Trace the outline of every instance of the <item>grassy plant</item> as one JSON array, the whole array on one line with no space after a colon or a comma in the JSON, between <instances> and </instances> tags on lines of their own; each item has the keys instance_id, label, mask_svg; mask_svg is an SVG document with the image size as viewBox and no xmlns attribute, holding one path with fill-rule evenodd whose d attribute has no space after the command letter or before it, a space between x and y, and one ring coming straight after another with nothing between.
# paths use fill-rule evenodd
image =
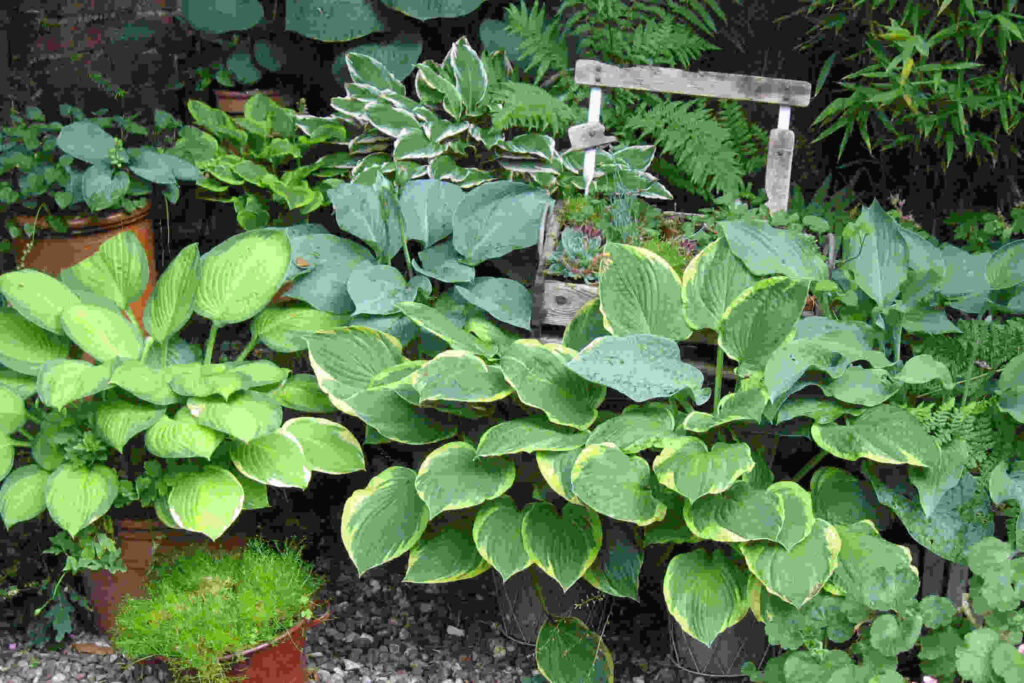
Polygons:
<instances>
[{"instance_id":1,"label":"grassy plant","mask_svg":"<svg viewBox=\"0 0 1024 683\"><path fill-rule=\"evenodd\" d=\"M139 660L158 656L167 659L177 682L222 683L229 680L222 658L274 639L295 624L299 617L311 617L311 598L324 582L301 557L300 548L292 544L274 546L254 538L241 553L211 553L206 550L197 550L154 565L146 596L127 599L120 608L113 642L129 658Z\"/></svg>"}]
</instances>

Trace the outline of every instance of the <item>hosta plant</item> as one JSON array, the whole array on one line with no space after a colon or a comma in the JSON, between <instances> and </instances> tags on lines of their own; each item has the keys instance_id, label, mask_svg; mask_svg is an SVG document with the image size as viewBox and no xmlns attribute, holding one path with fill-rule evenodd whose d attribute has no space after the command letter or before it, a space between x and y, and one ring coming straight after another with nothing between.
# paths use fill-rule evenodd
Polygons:
<instances>
[{"instance_id":1,"label":"hosta plant","mask_svg":"<svg viewBox=\"0 0 1024 683\"><path fill-rule=\"evenodd\" d=\"M268 486L306 488L314 471L338 474L363 469L361 447L342 425L315 414L333 412L310 375L296 375L268 360L246 361L245 356L260 341L276 351L298 350L304 333L337 325L340 318L310 310L266 308L288 275L292 252L288 236L283 230L262 230L235 236L201 256L195 244L182 250L159 279L141 321L132 320L127 304L141 294L149 275L142 246L130 231L108 240L96 254L64 272L59 280L31 269L0 275L0 291L10 306L0 310L0 479L0 516L7 528L45 513L72 537L114 508L136 502L152 508L165 524L219 538L243 510L266 507ZM212 363L216 334L223 327L248 322L254 339L236 360ZM210 327L205 353L177 336L194 314Z\"/></svg>"}]
</instances>

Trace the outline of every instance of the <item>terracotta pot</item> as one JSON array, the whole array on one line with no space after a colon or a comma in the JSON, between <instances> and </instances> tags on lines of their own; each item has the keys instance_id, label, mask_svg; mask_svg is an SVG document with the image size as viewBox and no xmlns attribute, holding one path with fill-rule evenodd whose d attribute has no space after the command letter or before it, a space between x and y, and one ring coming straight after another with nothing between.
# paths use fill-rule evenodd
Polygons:
<instances>
[{"instance_id":1,"label":"terracotta pot","mask_svg":"<svg viewBox=\"0 0 1024 683\"><path fill-rule=\"evenodd\" d=\"M505 583L497 571L492 572L505 634L513 640L535 645L539 631L547 619L544 606L553 617L575 617L580 619L590 628L599 632L611 607L611 597L592 589L582 579L565 591L555 581L534 566L515 574ZM538 594L538 589L543 599L543 607Z\"/></svg>"},{"instance_id":2,"label":"terracotta pot","mask_svg":"<svg viewBox=\"0 0 1024 683\"><path fill-rule=\"evenodd\" d=\"M152 205L148 202L144 207L130 214L119 212L96 216L71 217L67 220L68 230L65 234L52 231L45 218L40 218L37 223L35 216L15 216L15 220L21 228L35 224L36 230L34 238L18 238L13 240L18 267L36 269L58 278L61 271L76 264L95 253L105 241L128 229L138 237L146 253L149 264L149 281L142 297L129 305L140 325L145 305L153 290L157 277L155 259L153 222L148 216Z\"/></svg>"},{"instance_id":3,"label":"terracotta pot","mask_svg":"<svg viewBox=\"0 0 1024 683\"><path fill-rule=\"evenodd\" d=\"M309 620L304 620L273 641L232 656L231 660L243 658L233 665L227 674L244 678L238 678L239 683L304 683L308 680L306 659L303 650L305 643L305 634L308 629L325 622L330 612L325 612L322 616Z\"/></svg>"},{"instance_id":4,"label":"terracotta pot","mask_svg":"<svg viewBox=\"0 0 1024 683\"><path fill-rule=\"evenodd\" d=\"M94 609L96 625L102 633L109 633L115 622L117 610L122 599L127 596L139 597L143 595L148 573L155 555L167 555L199 545L212 550L228 550L239 549L245 545L246 539L240 536L226 536L214 542L199 534L169 528L156 521L127 519L115 521L116 537L127 570L123 572L85 571L86 592Z\"/></svg>"},{"instance_id":5,"label":"terracotta pot","mask_svg":"<svg viewBox=\"0 0 1024 683\"><path fill-rule=\"evenodd\" d=\"M239 116L243 115L246 102L255 94L261 93L269 97L278 104L282 106L288 106L285 97L281 92L274 90L256 90L239 91L233 90L214 90L217 108L224 112L234 116Z\"/></svg>"}]
</instances>

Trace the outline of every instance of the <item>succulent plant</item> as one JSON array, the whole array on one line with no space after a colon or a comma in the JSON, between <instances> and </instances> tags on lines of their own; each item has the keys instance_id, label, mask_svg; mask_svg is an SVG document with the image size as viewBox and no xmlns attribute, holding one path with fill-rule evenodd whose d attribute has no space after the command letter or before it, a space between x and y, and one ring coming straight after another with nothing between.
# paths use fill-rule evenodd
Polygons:
<instances>
[{"instance_id":1,"label":"succulent plant","mask_svg":"<svg viewBox=\"0 0 1024 683\"><path fill-rule=\"evenodd\" d=\"M603 241L601 231L596 227L586 225L582 226L569 226L562 231L558 246L550 258L546 270L547 274L593 283L597 281L599 271L603 261Z\"/></svg>"}]
</instances>

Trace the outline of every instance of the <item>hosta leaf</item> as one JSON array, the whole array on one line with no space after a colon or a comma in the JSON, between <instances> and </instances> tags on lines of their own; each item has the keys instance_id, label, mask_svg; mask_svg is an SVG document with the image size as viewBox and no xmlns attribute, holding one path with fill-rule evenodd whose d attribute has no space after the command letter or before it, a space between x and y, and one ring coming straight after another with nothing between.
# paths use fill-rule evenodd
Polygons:
<instances>
[{"instance_id":1,"label":"hosta leaf","mask_svg":"<svg viewBox=\"0 0 1024 683\"><path fill-rule=\"evenodd\" d=\"M841 542L839 562L831 582L850 598L873 609L881 611L899 609L915 598L919 589L920 583L909 549L882 539L873 524L866 519L851 525L835 524Z\"/></svg>"},{"instance_id":2,"label":"hosta leaf","mask_svg":"<svg viewBox=\"0 0 1024 683\"><path fill-rule=\"evenodd\" d=\"M993 253L986 267L986 276L990 285L994 289L1007 289L1018 285L1024 282L1024 240L1017 239L1004 244Z\"/></svg>"},{"instance_id":3,"label":"hosta leaf","mask_svg":"<svg viewBox=\"0 0 1024 683\"><path fill-rule=\"evenodd\" d=\"M448 526L439 530L436 534L424 535L410 551L408 565L403 581L411 583L442 583L470 578L485 571L490 567L478 552L468 529Z\"/></svg>"},{"instance_id":4,"label":"hosta leaf","mask_svg":"<svg viewBox=\"0 0 1024 683\"><path fill-rule=\"evenodd\" d=\"M802 606L818 593L837 567L841 543L835 528L827 522L818 518L808 536L788 550L782 546L765 541L743 544L740 548L750 570L761 582L769 592L798 607Z\"/></svg>"},{"instance_id":5,"label":"hosta leaf","mask_svg":"<svg viewBox=\"0 0 1024 683\"><path fill-rule=\"evenodd\" d=\"M350 0L322 0L315 5L295 2L289 4L286 14L286 29L317 41L330 42L342 42L356 39L387 29L387 25L378 8L372 3ZM350 64L354 62L356 57L368 58L362 55L355 54L349 56Z\"/></svg>"},{"instance_id":6,"label":"hosta leaf","mask_svg":"<svg viewBox=\"0 0 1024 683\"><path fill-rule=\"evenodd\" d=\"M574 617L548 619L540 628L537 638L537 665L544 677L552 683L602 683L612 681L614 667L611 653L601 636L593 632L581 621Z\"/></svg>"},{"instance_id":7,"label":"hosta leaf","mask_svg":"<svg viewBox=\"0 0 1024 683\"><path fill-rule=\"evenodd\" d=\"M266 309L257 315L251 323L252 334L268 347L279 353L291 353L306 350L308 337L317 332L342 327L347 321L346 317L308 307L297 307L279 308L275 307Z\"/></svg>"},{"instance_id":8,"label":"hosta leaf","mask_svg":"<svg viewBox=\"0 0 1024 683\"><path fill-rule=\"evenodd\" d=\"M454 211L465 195L464 191L455 184L430 179L412 180L404 186L399 202L405 223L407 239L418 241L426 247L434 245L452 234Z\"/></svg>"},{"instance_id":9,"label":"hosta leaf","mask_svg":"<svg viewBox=\"0 0 1024 683\"><path fill-rule=\"evenodd\" d=\"M868 498L869 486L859 480L851 473L835 467L818 467L812 476L810 487L815 516L836 524L852 525L862 520L868 520L878 524L878 509Z\"/></svg>"},{"instance_id":10,"label":"hosta leaf","mask_svg":"<svg viewBox=\"0 0 1024 683\"><path fill-rule=\"evenodd\" d=\"M597 558L587 571L583 578L597 589L609 595L627 598L639 602L638 593L640 571L643 561L643 552L637 540L637 532L631 525L613 521L604 524L602 545Z\"/></svg>"},{"instance_id":11,"label":"hosta leaf","mask_svg":"<svg viewBox=\"0 0 1024 683\"><path fill-rule=\"evenodd\" d=\"M719 634L742 619L749 607L746 597L747 578L742 570L727 559L720 549L709 555L704 548L674 556L666 571L663 586L665 602L671 615L676 619L683 631L709 647Z\"/></svg>"},{"instance_id":12,"label":"hosta leaf","mask_svg":"<svg viewBox=\"0 0 1024 683\"><path fill-rule=\"evenodd\" d=\"M417 494L415 487L416 471L403 467L390 467L370 480L366 488L355 491L344 504L341 523L342 541L359 574L399 556L414 546L425 530L428 520L428 508Z\"/></svg>"},{"instance_id":13,"label":"hosta leaf","mask_svg":"<svg viewBox=\"0 0 1024 683\"><path fill-rule=\"evenodd\" d=\"M168 458L202 458L208 460L224 438L223 434L198 424L184 408L173 419L165 416L160 417L158 421L146 431L145 443L147 451L159 457Z\"/></svg>"},{"instance_id":14,"label":"hosta leaf","mask_svg":"<svg viewBox=\"0 0 1024 683\"><path fill-rule=\"evenodd\" d=\"M200 275L199 249L197 244L190 244L179 252L158 279L153 292L144 310L143 323L146 329L153 338L162 343L181 329L190 320L194 307L194 301Z\"/></svg>"},{"instance_id":15,"label":"hosta leaf","mask_svg":"<svg viewBox=\"0 0 1024 683\"><path fill-rule=\"evenodd\" d=\"M573 466L571 480L573 493L585 504L599 513L609 517L643 526L654 522L664 517L667 508L651 494L649 485L651 470L646 460L639 456L628 456L612 444L599 444L585 447L578 456Z\"/></svg>"},{"instance_id":16,"label":"hosta leaf","mask_svg":"<svg viewBox=\"0 0 1024 683\"><path fill-rule=\"evenodd\" d=\"M604 387L591 383L569 370L566 364L575 357L575 352L559 345L541 343L533 339L517 341L505 350L500 360L501 370L521 401L525 404L542 410L551 422L584 430L597 418L597 407L603 402L606 392Z\"/></svg>"},{"instance_id":17,"label":"hosta leaf","mask_svg":"<svg viewBox=\"0 0 1024 683\"><path fill-rule=\"evenodd\" d=\"M282 410L279 404L270 397L257 392L245 391L236 394L229 399L210 397L200 398L194 397L189 399L187 406L189 412L199 424L227 434L240 441L247 442L277 430L282 424Z\"/></svg>"},{"instance_id":18,"label":"hosta leaf","mask_svg":"<svg viewBox=\"0 0 1024 683\"><path fill-rule=\"evenodd\" d=\"M419 445L434 443L448 439L456 433L456 427L446 422L436 415L412 406L391 389L382 388L367 390L349 397L345 403L346 411L358 418L386 438L406 444Z\"/></svg>"},{"instance_id":19,"label":"hosta leaf","mask_svg":"<svg viewBox=\"0 0 1024 683\"><path fill-rule=\"evenodd\" d=\"M314 471L330 474L344 474L365 470L364 455L360 444L353 434L343 426L333 421L321 418L301 417L286 421L281 429L295 438L302 447L302 453L307 467Z\"/></svg>"},{"instance_id":20,"label":"hosta leaf","mask_svg":"<svg viewBox=\"0 0 1024 683\"><path fill-rule=\"evenodd\" d=\"M0 293L13 308L30 322L51 332L62 334L61 315L65 309L80 303L80 298L63 283L47 274L31 269L24 269L6 273L0 276Z\"/></svg>"},{"instance_id":21,"label":"hosta leaf","mask_svg":"<svg viewBox=\"0 0 1024 683\"><path fill-rule=\"evenodd\" d=\"M117 473L109 467L98 465L90 467L65 463L50 475L46 481L45 496L47 508L52 519L73 537L83 528L107 513L118 494L118 480Z\"/></svg>"},{"instance_id":22,"label":"hosta leaf","mask_svg":"<svg viewBox=\"0 0 1024 683\"><path fill-rule=\"evenodd\" d=\"M603 317L600 310L600 301L597 297L588 301L581 307L567 327L562 337L562 345L578 352L598 338L606 336L610 333L604 326Z\"/></svg>"},{"instance_id":23,"label":"hosta leaf","mask_svg":"<svg viewBox=\"0 0 1024 683\"><path fill-rule=\"evenodd\" d=\"M557 581L567 591L586 571L593 563L599 552L602 540L602 529L599 517L593 510L579 505L566 504L559 513L552 504L545 502L535 502L527 506L522 527L525 548L532 561L542 570Z\"/></svg>"},{"instance_id":24,"label":"hosta leaf","mask_svg":"<svg viewBox=\"0 0 1024 683\"><path fill-rule=\"evenodd\" d=\"M168 505L173 520L181 528L201 533L214 540L220 537L237 517L243 508L244 498L244 489L235 477L228 471L222 468L208 465L198 472L187 473L177 480L168 497Z\"/></svg>"},{"instance_id":25,"label":"hosta leaf","mask_svg":"<svg viewBox=\"0 0 1024 683\"><path fill-rule=\"evenodd\" d=\"M736 297L755 283L756 279L733 253L724 239L718 239L699 252L687 265L681 277L684 316L689 326L695 329L708 329L717 330L725 311Z\"/></svg>"},{"instance_id":26,"label":"hosta leaf","mask_svg":"<svg viewBox=\"0 0 1024 683\"><path fill-rule=\"evenodd\" d=\"M730 249L755 276L781 275L798 280L826 280L829 275L827 266L818 249L813 237L800 232L774 228L764 221L735 220L721 222L721 229Z\"/></svg>"},{"instance_id":27,"label":"hosta leaf","mask_svg":"<svg viewBox=\"0 0 1024 683\"><path fill-rule=\"evenodd\" d=\"M12 309L0 309L0 363L14 371L26 375L37 375L44 364L49 361L66 358L70 350L70 344L67 338L47 331L33 324Z\"/></svg>"},{"instance_id":28,"label":"hosta leaf","mask_svg":"<svg viewBox=\"0 0 1024 683\"><path fill-rule=\"evenodd\" d=\"M542 215L550 199L546 194L525 183L513 181L494 181L485 183L469 192L456 208L453 218L453 244L468 265L477 265L485 261L503 256L514 250L534 247L537 243Z\"/></svg>"},{"instance_id":29,"label":"hosta leaf","mask_svg":"<svg viewBox=\"0 0 1024 683\"><path fill-rule=\"evenodd\" d=\"M770 540L790 548L805 537L810 531L814 519L810 494L794 485L797 490L791 488L792 482L779 482L764 490L755 489L742 480L721 494L702 498L686 507L686 520L696 534L704 538L726 542L740 542L758 540Z\"/></svg>"},{"instance_id":30,"label":"hosta leaf","mask_svg":"<svg viewBox=\"0 0 1024 683\"><path fill-rule=\"evenodd\" d=\"M311 336L308 340L309 358L321 390L338 400L342 401L367 388L372 378L378 373L403 361L400 342L390 335L366 327L346 327Z\"/></svg>"},{"instance_id":31,"label":"hosta leaf","mask_svg":"<svg viewBox=\"0 0 1024 683\"><path fill-rule=\"evenodd\" d=\"M478 277L471 284L464 286L456 285L455 290L470 303L482 309L499 321L524 329L529 330L532 313L532 295L522 284L507 278Z\"/></svg>"},{"instance_id":32,"label":"hosta leaf","mask_svg":"<svg viewBox=\"0 0 1024 683\"><path fill-rule=\"evenodd\" d=\"M63 271L60 278L66 283L70 280L79 284L98 296L112 300L120 310L126 309L130 303L140 298L145 290L150 278L150 267L144 248L136 235L129 230L124 230L104 242L94 254Z\"/></svg>"},{"instance_id":33,"label":"hosta leaf","mask_svg":"<svg viewBox=\"0 0 1024 683\"><path fill-rule=\"evenodd\" d=\"M253 439L247 443L229 442L228 455L236 468L245 476L256 481L275 487L292 487L305 489L310 480L311 472L305 461L303 450L297 438L283 430L278 430Z\"/></svg>"},{"instance_id":34,"label":"hosta leaf","mask_svg":"<svg viewBox=\"0 0 1024 683\"><path fill-rule=\"evenodd\" d=\"M638 335L654 335L674 340L686 339L692 333L683 316L682 287L679 277L664 259L650 251L629 245L607 244L606 250L611 260L607 268L600 276L600 305L604 320L604 327L617 336Z\"/></svg>"},{"instance_id":35,"label":"hosta leaf","mask_svg":"<svg viewBox=\"0 0 1024 683\"><path fill-rule=\"evenodd\" d=\"M436 356L413 373L410 380L421 401L438 400L465 402L491 402L500 400L512 393L512 389L506 381L499 367L486 365L479 357L465 351L445 351Z\"/></svg>"},{"instance_id":36,"label":"hosta leaf","mask_svg":"<svg viewBox=\"0 0 1024 683\"><path fill-rule=\"evenodd\" d=\"M581 502L572 489L571 477L574 464L582 448L577 448L567 451L543 451L535 453L538 467L545 482L560 496L568 502L577 503Z\"/></svg>"},{"instance_id":37,"label":"hosta leaf","mask_svg":"<svg viewBox=\"0 0 1024 683\"><path fill-rule=\"evenodd\" d=\"M709 451L704 442L695 437L682 437L669 444L654 461L653 470L660 483L683 496L692 503L703 496L726 491L743 475L753 470L755 465L748 444L716 442Z\"/></svg>"},{"instance_id":38,"label":"hosta leaf","mask_svg":"<svg viewBox=\"0 0 1024 683\"><path fill-rule=\"evenodd\" d=\"M710 414L697 411L689 413L683 421L683 427L688 431L700 433L706 432L731 422L742 421L760 422L763 413L768 403L767 393L760 386L750 389L739 390L726 396L720 401L717 410Z\"/></svg>"},{"instance_id":39,"label":"hosta leaf","mask_svg":"<svg viewBox=\"0 0 1024 683\"><path fill-rule=\"evenodd\" d=\"M517 509L513 499L504 495L483 504L476 514L472 532L473 540L480 555L498 571L504 581L508 581L511 576L529 567L532 562L524 547L522 527L524 512Z\"/></svg>"},{"instance_id":40,"label":"hosta leaf","mask_svg":"<svg viewBox=\"0 0 1024 683\"><path fill-rule=\"evenodd\" d=\"M853 224L855 228L844 240L842 251L849 256L847 264L857 285L878 305L883 306L892 303L908 273L908 251L906 243L899 231L899 226L875 200L870 207L863 210L857 221Z\"/></svg>"},{"instance_id":41,"label":"hosta leaf","mask_svg":"<svg viewBox=\"0 0 1024 683\"><path fill-rule=\"evenodd\" d=\"M469 508L502 495L511 487L515 479L515 466L511 460L504 458L478 458L474 448L466 442L452 442L433 450L423 462L416 477L415 487L418 494L426 504L430 519L447 510Z\"/></svg>"},{"instance_id":42,"label":"hosta leaf","mask_svg":"<svg viewBox=\"0 0 1024 683\"><path fill-rule=\"evenodd\" d=\"M132 402L118 398L106 398L96 407L95 418L96 430L103 439L120 453L129 440L153 426L165 413L165 408Z\"/></svg>"},{"instance_id":43,"label":"hosta leaf","mask_svg":"<svg viewBox=\"0 0 1024 683\"><path fill-rule=\"evenodd\" d=\"M539 415L534 417L520 418L501 422L490 428L481 436L477 449L477 456L484 457L507 455L520 452L532 453L539 451L564 451L578 449L583 446L587 439L586 433L555 425Z\"/></svg>"},{"instance_id":44,"label":"hosta leaf","mask_svg":"<svg viewBox=\"0 0 1024 683\"><path fill-rule=\"evenodd\" d=\"M397 305L398 309L424 330L435 335L445 342L454 350L468 351L486 357L491 357L495 356L495 350L454 323L439 310L430 306L413 302L404 302Z\"/></svg>"},{"instance_id":45,"label":"hosta leaf","mask_svg":"<svg viewBox=\"0 0 1024 683\"><path fill-rule=\"evenodd\" d=\"M6 386L0 385L0 434L10 434L21 428L27 420L27 413L24 399Z\"/></svg>"},{"instance_id":46,"label":"hosta leaf","mask_svg":"<svg viewBox=\"0 0 1024 683\"><path fill-rule=\"evenodd\" d=\"M626 336L603 336L589 343L567 366L571 371L592 382L604 385L621 392L634 401L641 402L655 398L668 397L686 389L696 396L702 395L703 374L697 368L680 360L678 344L668 338L647 334L633 334Z\"/></svg>"},{"instance_id":47,"label":"hosta leaf","mask_svg":"<svg viewBox=\"0 0 1024 683\"><path fill-rule=\"evenodd\" d=\"M284 231L270 229L249 231L229 238L212 249L203 257L201 273L195 297L195 309L197 313L219 325L231 324L248 320L269 304L282 283L290 261L290 242Z\"/></svg>"},{"instance_id":48,"label":"hosta leaf","mask_svg":"<svg viewBox=\"0 0 1024 683\"><path fill-rule=\"evenodd\" d=\"M587 439L586 445L611 443L627 454L634 454L661 445L662 439L670 436L674 427L674 417L673 410L663 403L652 403L644 405L636 405L627 407L622 414L609 418L594 428Z\"/></svg>"},{"instance_id":49,"label":"hosta leaf","mask_svg":"<svg viewBox=\"0 0 1024 683\"><path fill-rule=\"evenodd\" d=\"M283 407L305 413L332 413L336 411L328 396L320 390L314 375L308 374L291 375L282 385L269 392Z\"/></svg>"},{"instance_id":50,"label":"hosta leaf","mask_svg":"<svg viewBox=\"0 0 1024 683\"><path fill-rule=\"evenodd\" d=\"M779 276L761 280L740 294L728 307L723 315L719 330L719 345L731 359L754 365L763 365L791 331L804 307L808 291L808 283Z\"/></svg>"},{"instance_id":51,"label":"hosta leaf","mask_svg":"<svg viewBox=\"0 0 1024 683\"><path fill-rule=\"evenodd\" d=\"M886 464L904 464L926 467L938 466L941 461L941 453L937 442L917 419L905 409L892 405L882 405L869 409L846 426L831 424L811 426L811 435L821 448L835 456L849 460L864 458Z\"/></svg>"},{"instance_id":52,"label":"hosta leaf","mask_svg":"<svg viewBox=\"0 0 1024 683\"><path fill-rule=\"evenodd\" d=\"M46 509L45 488L50 473L35 464L15 468L4 480L0 488L0 517L8 530L17 523L35 518Z\"/></svg>"},{"instance_id":53,"label":"hosta leaf","mask_svg":"<svg viewBox=\"0 0 1024 683\"><path fill-rule=\"evenodd\" d=\"M77 346L100 362L108 362L118 358L134 360L140 357L143 346L143 340L138 327L119 314L99 306L80 304L66 308L61 317L62 328L64 332Z\"/></svg>"},{"instance_id":54,"label":"hosta leaf","mask_svg":"<svg viewBox=\"0 0 1024 683\"><path fill-rule=\"evenodd\" d=\"M60 409L72 402L98 393L108 386L112 368L108 365L97 366L84 361L70 360L58 360L46 363L41 370L37 379L37 389L41 400L50 407Z\"/></svg>"}]
</instances>

